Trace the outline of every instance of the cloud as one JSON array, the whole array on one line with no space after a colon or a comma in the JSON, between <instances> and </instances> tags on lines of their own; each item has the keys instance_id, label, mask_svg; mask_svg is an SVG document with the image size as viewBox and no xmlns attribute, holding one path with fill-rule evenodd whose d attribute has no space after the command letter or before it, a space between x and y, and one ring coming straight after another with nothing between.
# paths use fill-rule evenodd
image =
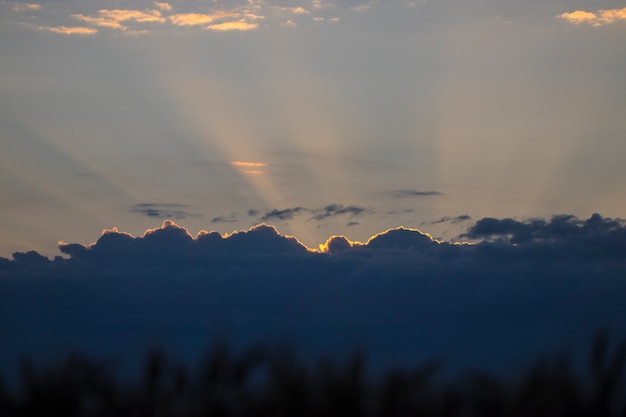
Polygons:
<instances>
[{"instance_id":1,"label":"cloud","mask_svg":"<svg viewBox=\"0 0 626 417\"><path fill-rule=\"evenodd\" d=\"M153 3L159 10L164 11L172 11L172 7L169 3L163 2L154 1Z\"/></svg>"},{"instance_id":2,"label":"cloud","mask_svg":"<svg viewBox=\"0 0 626 417\"><path fill-rule=\"evenodd\" d=\"M291 7L279 6L272 6L273 9L278 11L282 13L298 15L310 14L310 11L300 6Z\"/></svg>"},{"instance_id":3,"label":"cloud","mask_svg":"<svg viewBox=\"0 0 626 417\"><path fill-rule=\"evenodd\" d=\"M267 167L269 164L261 162L239 161L231 161L229 164L234 167L240 168L242 173L250 175L256 175L263 174L262 168Z\"/></svg>"},{"instance_id":4,"label":"cloud","mask_svg":"<svg viewBox=\"0 0 626 417\"><path fill-rule=\"evenodd\" d=\"M214 31L221 31L219 32L228 31L244 31L253 30L258 28L258 23L251 23L244 20L239 20L237 21L233 21L214 24L207 26L206 29Z\"/></svg>"},{"instance_id":5,"label":"cloud","mask_svg":"<svg viewBox=\"0 0 626 417\"><path fill-rule=\"evenodd\" d=\"M430 224L437 224L449 222L449 223L456 224L467 221L471 220L471 216L467 215L461 215L453 217L445 216L431 222Z\"/></svg>"},{"instance_id":6,"label":"cloud","mask_svg":"<svg viewBox=\"0 0 626 417\"><path fill-rule=\"evenodd\" d=\"M193 26L208 25L218 20L223 18L234 17L239 17L239 13L229 13L231 14L223 13L210 14L196 13L183 13L179 14L175 14L168 17L173 24L180 26Z\"/></svg>"},{"instance_id":7,"label":"cloud","mask_svg":"<svg viewBox=\"0 0 626 417\"><path fill-rule=\"evenodd\" d=\"M11 9L16 12L31 11L41 10L41 6L40 4L16 2L11 5Z\"/></svg>"},{"instance_id":8,"label":"cloud","mask_svg":"<svg viewBox=\"0 0 626 417\"><path fill-rule=\"evenodd\" d=\"M296 207L283 209L274 209L265 213L261 218L262 221L281 220L281 221L290 220L296 215L301 214L309 210L305 208L300 206Z\"/></svg>"},{"instance_id":9,"label":"cloud","mask_svg":"<svg viewBox=\"0 0 626 417\"><path fill-rule=\"evenodd\" d=\"M314 215L310 218L313 220L322 220L331 217L339 216L344 215L348 215L351 217L357 216L366 213L370 211L369 209L352 205L345 206L341 204L332 204L327 206L322 209L318 209L313 211Z\"/></svg>"},{"instance_id":10,"label":"cloud","mask_svg":"<svg viewBox=\"0 0 626 417\"><path fill-rule=\"evenodd\" d=\"M238 215L235 213L231 213L230 215L224 216L218 216L211 219L212 224L213 223L233 223L238 221Z\"/></svg>"},{"instance_id":11,"label":"cloud","mask_svg":"<svg viewBox=\"0 0 626 417\"><path fill-rule=\"evenodd\" d=\"M586 220L581 220L572 215L560 215L554 216L548 221L541 219L533 219L521 221L510 218L501 219L491 218L485 218L478 221L461 236L473 239L500 239L515 245L532 243L543 246L553 246L560 244L576 251L583 249L592 251L599 256L604 250L608 253L622 252L626 253L626 247L622 249L615 246L626 237L626 223L620 219L604 218L596 213Z\"/></svg>"},{"instance_id":12,"label":"cloud","mask_svg":"<svg viewBox=\"0 0 626 417\"><path fill-rule=\"evenodd\" d=\"M226 4L222 2L209 2L202 7L187 5L184 10L177 10L176 4L154 0L149 8L140 9L110 9L102 8L91 13L84 12L85 8L53 2L45 4L45 9L50 13L38 14L39 26L47 28L60 28L55 31L65 33L73 32L62 24L67 17L81 22L92 28L107 28L112 30L123 31L127 34L149 33L144 24L151 24L149 32L161 31L199 28L214 32L239 31L251 31L261 28L260 21L264 21L263 28L280 27L293 27L316 22L339 22L342 15L358 13L368 9L374 2L359 2L333 3L319 0L291 4L269 1L251 1ZM16 13L30 12L39 10L43 7L38 4L13 2L8 4ZM22 20L23 26L34 27L26 20ZM79 33L79 29L74 29L74 34ZM335 16L329 15L330 9Z\"/></svg>"},{"instance_id":13,"label":"cloud","mask_svg":"<svg viewBox=\"0 0 626 417\"><path fill-rule=\"evenodd\" d=\"M352 9L358 12L363 12L369 10L374 4L378 3L378 0L375 0L360 4L352 7Z\"/></svg>"},{"instance_id":14,"label":"cloud","mask_svg":"<svg viewBox=\"0 0 626 417\"><path fill-rule=\"evenodd\" d=\"M64 34L69 35L92 35L98 32L98 30L93 28L85 27L75 27L59 26L51 27L43 26L39 26L38 29L40 30L44 30L56 33Z\"/></svg>"},{"instance_id":15,"label":"cloud","mask_svg":"<svg viewBox=\"0 0 626 417\"><path fill-rule=\"evenodd\" d=\"M312 0L311 2L312 8L317 10L324 9L334 9L338 7L333 3L322 0Z\"/></svg>"},{"instance_id":16,"label":"cloud","mask_svg":"<svg viewBox=\"0 0 626 417\"><path fill-rule=\"evenodd\" d=\"M142 214L149 217L164 219L174 219L179 220L194 216L198 216L185 210L189 206L180 204L164 204L142 203L140 204L136 204L130 207L131 212Z\"/></svg>"},{"instance_id":17,"label":"cloud","mask_svg":"<svg viewBox=\"0 0 626 417\"><path fill-rule=\"evenodd\" d=\"M73 14L71 17L89 24L112 29L122 30L126 30L127 26L122 24L122 22L128 22L147 23L151 22L162 23L166 21L159 10L146 9L142 11L125 9L102 9L98 11L98 16L91 16L80 14Z\"/></svg>"},{"instance_id":18,"label":"cloud","mask_svg":"<svg viewBox=\"0 0 626 417\"><path fill-rule=\"evenodd\" d=\"M267 165L266 163L258 162L253 162L237 161L233 161L229 163L231 166L247 168L255 168L266 167Z\"/></svg>"},{"instance_id":19,"label":"cloud","mask_svg":"<svg viewBox=\"0 0 626 417\"><path fill-rule=\"evenodd\" d=\"M249 255L263 253L275 256L301 254L307 252L307 248L293 237L281 236L273 226L261 224L246 231L238 232L223 236L215 232L200 231L194 238L188 230L167 219L160 228L149 229L141 237L134 237L127 233L120 233L117 229L105 230L95 243L88 245L60 243L59 248L62 253L69 255L72 261L77 261L81 264L102 267L106 269L143 269L155 266L182 271L210 265L217 257L233 259L245 253Z\"/></svg>"},{"instance_id":20,"label":"cloud","mask_svg":"<svg viewBox=\"0 0 626 417\"><path fill-rule=\"evenodd\" d=\"M247 211L247 215L253 217L257 216L258 212L258 210L254 209L250 209Z\"/></svg>"},{"instance_id":21,"label":"cloud","mask_svg":"<svg viewBox=\"0 0 626 417\"><path fill-rule=\"evenodd\" d=\"M419 191L411 189L403 189L399 190L392 191L392 195L397 198L412 197L433 196L442 195L442 193L437 191Z\"/></svg>"},{"instance_id":22,"label":"cloud","mask_svg":"<svg viewBox=\"0 0 626 417\"><path fill-rule=\"evenodd\" d=\"M23 353L42 361L78 349L105 356L121 353L132 362L132 355L155 343L193 356L206 345L206 341L225 331L240 343L288 335L313 354L328 350L338 353L359 346L366 350L372 364L404 364L436 355L451 359L450 367L490 366L499 371L516 366L523 370L530 355L567 347L576 348L603 327L619 338L626 336L626 306L622 300L626 290L626 224L621 220L594 215L584 220L565 214L546 219L482 219L471 225L467 232L477 243L442 242L419 230L399 227L376 234L363 243L335 235L314 251L292 237L282 235L273 227L265 224L227 235L202 230L195 235L170 220L138 237L114 229L106 230L93 244L59 243L62 256L51 260L35 252L15 253L11 259L0 259L0 303L3 312L0 326L3 342L0 370L9 368Z\"/></svg>"},{"instance_id":23,"label":"cloud","mask_svg":"<svg viewBox=\"0 0 626 417\"><path fill-rule=\"evenodd\" d=\"M579 24L586 23L595 26L600 26L626 20L626 7L619 9L609 9L599 10L596 12L592 12L580 10L575 10L577 11L563 13L557 16L558 17L574 24Z\"/></svg>"}]
</instances>

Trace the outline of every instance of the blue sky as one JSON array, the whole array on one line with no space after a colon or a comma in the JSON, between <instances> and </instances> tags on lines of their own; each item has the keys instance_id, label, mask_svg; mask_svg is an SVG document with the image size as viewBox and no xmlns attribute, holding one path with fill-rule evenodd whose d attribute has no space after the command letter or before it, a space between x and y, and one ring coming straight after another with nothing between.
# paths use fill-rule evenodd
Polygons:
<instances>
[{"instance_id":1,"label":"blue sky","mask_svg":"<svg viewBox=\"0 0 626 417\"><path fill-rule=\"evenodd\" d=\"M170 216L194 232L204 229L225 233L251 227L268 211L305 208L290 219L274 219L281 232L294 234L313 248L334 233L364 241L376 232L401 225L419 227L436 236L452 239L463 230L446 223L430 224L443 217L471 216L542 217L565 212L585 217L595 212L614 217L624 216L626 134L626 47L625 2L616 1L532 1L520 3L495 1L248 1L126 2L122 1L6 2L0 3L0 119L1 256L30 248L54 256L58 240L89 243L102 229L115 226L138 235ZM333 204L363 209L314 221L311 213Z\"/></svg>"}]
</instances>

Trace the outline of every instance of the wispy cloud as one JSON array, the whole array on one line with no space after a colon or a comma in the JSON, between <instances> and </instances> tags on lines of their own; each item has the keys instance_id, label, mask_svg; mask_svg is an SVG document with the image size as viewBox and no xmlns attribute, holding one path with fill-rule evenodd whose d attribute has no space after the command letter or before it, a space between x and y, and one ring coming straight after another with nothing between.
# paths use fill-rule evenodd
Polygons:
<instances>
[{"instance_id":1,"label":"wispy cloud","mask_svg":"<svg viewBox=\"0 0 626 417\"><path fill-rule=\"evenodd\" d=\"M78 27L56 26L53 27L43 26L36 27L40 30L50 31L50 32L68 35L92 35L98 32L98 30L94 28L84 27Z\"/></svg>"},{"instance_id":2,"label":"wispy cloud","mask_svg":"<svg viewBox=\"0 0 626 417\"><path fill-rule=\"evenodd\" d=\"M433 196L442 195L442 193L437 191L421 191L410 189L403 189L399 190L392 191L392 195L397 198L412 197Z\"/></svg>"},{"instance_id":3,"label":"wispy cloud","mask_svg":"<svg viewBox=\"0 0 626 417\"><path fill-rule=\"evenodd\" d=\"M234 161L230 162L230 165L237 167L253 168L254 167L266 167L267 165L266 163L258 162L251 162L237 161Z\"/></svg>"},{"instance_id":4,"label":"wispy cloud","mask_svg":"<svg viewBox=\"0 0 626 417\"><path fill-rule=\"evenodd\" d=\"M219 32L228 31L244 31L253 30L258 28L258 24L253 22L248 22L244 20L240 20L238 21L224 22L207 26L206 29L214 31L221 31Z\"/></svg>"},{"instance_id":5,"label":"wispy cloud","mask_svg":"<svg viewBox=\"0 0 626 417\"><path fill-rule=\"evenodd\" d=\"M236 213L232 213L228 215L223 215L217 216L211 219L212 224L213 223L233 223L238 221L238 216Z\"/></svg>"},{"instance_id":6,"label":"wispy cloud","mask_svg":"<svg viewBox=\"0 0 626 417\"><path fill-rule=\"evenodd\" d=\"M153 3L155 6L156 7L162 11L170 11L172 10L172 6L169 3L163 2L154 1Z\"/></svg>"},{"instance_id":7,"label":"wispy cloud","mask_svg":"<svg viewBox=\"0 0 626 417\"><path fill-rule=\"evenodd\" d=\"M148 9L141 11L137 10L117 9L107 10L109 9L100 9L97 16L91 16L80 14L74 14L70 16L76 19L97 26L120 30L126 30L127 26L121 23L132 21L132 22L143 23L151 22L162 23L166 21L159 10Z\"/></svg>"},{"instance_id":8,"label":"wispy cloud","mask_svg":"<svg viewBox=\"0 0 626 417\"><path fill-rule=\"evenodd\" d=\"M221 19L228 18L237 18L240 16L239 13L234 13L221 12L217 13L210 14L198 13L182 13L176 14L169 16L170 21L174 24L178 26L197 26L208 25L213 23Z\"/></svg>"},{"instance_id":9,"label":"wispy cloud","mask_svg":"<svg viewBox=\"0 0 626 417\"><path fill-rule=\"evenodd\" d=\"M594 26L600 26L614 23L618 21L626 21L626 7L619 9L605 9L594 12L579 10L563 13L557 16L558 17L567 21L573 24L580 24L585 23Z\"/></svg>"},{"instance_id":10,"label":"wispy cloud","mask_svg":"<svg viewBox=\"0 0 626 417\"><path fill-rule=\"evenodd\" d=\"M282 209L274 209L265 213L261 218L262 221L279 220L283 220L281 221L293 219L294 216L309 211L305 208L299 206L297 207Z\"/></svg>"},{"instance_id":11,"label":"wispy cloud","mask_svg":"<svg viewBox=\"0 0 626 417\"><path fill-rule=\"evenodd\" d=\"M367 208L351 205L345 206L341 204L332 204L318 210L314 210L314 215L310 218L313 220L322 220L331 217L339 216L344 215L348 215L351 217L357 216L365 213L369 211Z\"/></svg>"},{"instance_id":12,"label":"wispy cloud","mask_svg":"<svg viewBox=\"0 0 626 417\"><path fill-rule=\"evenodd\" d=\"M263 174L262 168L267 167L268 164L261 162L239 161L231 161L230 165L234 167L240 168L242 173L249 175L258 175ZM216 30L237 30L235 29L227 29L224 28ZM248 30L246 29L240 29L243 30Z\"/></svg>"},{"instance_id":13,"label":"wispy cloud","mask_svg":"<svg viewBox=\"0 0 626 417\"><path fill-rule=\"evenodd\" d=\"M322 0L312 0L311 3L312 8L317 10L324 9L333 9L338 7L333 3Z\"/></svg>"},{"instance_id":14,"label":"wispy cloud","mask_svg":"<svg viewBox=\"0 0 626 417\"><path fill-rule=\"evenodd\" d=\"M167 203L163 204L147 203L139 203L141 204L136 204L130 207L130 212L141 214L148 217L163 219L174 219L179 220L191 217L197 216L197 214L193 214L187 211L188 205Z\"/></svg>"},{"instance_id":15,"label":"wispy cloud","mask_svg":"<svg viewBox=\"0 0 626 417\"><path fill-rule=\"evenodd\" d=\"M16 3L18 2L11 4L11 9L16 12L41 10L41 6L40 4L28 3Z\"/></svg>"},{"instance_id":16,"label":"wispy cloud","mask_svg":"<svg viewBox=\"0 0 626 417\"><path fill-rule=\"evenodd\" d=\"M274 7L272 8L280 12L290 14L310 14L310 11L300 6L296 7L272 6Z\"/></svg>"},{"instance_id":17,"label":"wispy cloud","mask_svg":"<svg viewBox=\"0 0 626 417\"><path fill-rule=\"evenodd\" d=\"M471 216L467 215L461 215L453 217L445 216L431 222L429 223L432 224L448 223L447 222L454 224L458 224L458 223L471 220Z\"/></svg>"},{"instance_id":18,"label":"wispy cloud","mask_svg":"<svg viewBox=\"0 0 626 417\"><path fill-rule=\"evenodd\" d=\"M146 27L135 27L139 25L152 24L149 31L179 28L199 28L214 32L241 31L251 31L261 27L261 21L265 22L262 27L294 27L304 23L313 24L320 22L340 22L340 16L328 16L329 10L338 13L357 13L367 10L375 2L353 2L345 4L317 0L288 4L271 0L249 0L236 5L228 5L223 2L212 1L200 7L177 10L177 4L164 1L153 0L151 7L141 9L106 9L100 3L100 9L91 12L85 11L85 7L62 6L57 2L47 3L43 6L35 3L7 2L2 3L15 12L25 12L36 11L44 8L51 12L38 17L42 21L38 24L43 28L52 28L59 33L76 34L91 34L99 32L63 26L65 19L69 18L77 20L94 29L103 28L131 33L147 33ZM37 28L24 20L24 26Z\"/></svg>"}]
</instances>

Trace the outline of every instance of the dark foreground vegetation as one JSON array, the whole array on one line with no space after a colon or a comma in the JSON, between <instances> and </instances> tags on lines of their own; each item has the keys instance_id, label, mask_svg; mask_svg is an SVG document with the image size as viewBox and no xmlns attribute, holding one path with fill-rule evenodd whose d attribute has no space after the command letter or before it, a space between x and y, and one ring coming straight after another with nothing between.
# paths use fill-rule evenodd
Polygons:
<instances>
[{"instance_id":1,"label":"dark foreground vegetation","mask_svg":"<svg viewBox=\"0 0 626 417\"><path fill-rule=\"evenodd\" d=\"M236 355L223 343L217 343L199 366L192 372L157 350L147 354L140 377L124 382L109 364L93 361L78 355L69 356L61 365L37 370L28 360L22 363L20 384L14 388L0 383L0 416L265 416L342 416L461 416L465 417L546 416L626 416L626 391L623 384L624 363L626 358L626 342L612 347L604 334L596 337L591 347L587 369L580 372L573 370L563 357L543 360L516 378L497 378L481 372L469 372L452 379L439 377L439 363L431 360L416 368L391 371L379 377L367 377L363 355L355 354L341 363L329 358L321 359L313 367L297 360L291 349L255 347Z\"/></svg>"}]
</instances>

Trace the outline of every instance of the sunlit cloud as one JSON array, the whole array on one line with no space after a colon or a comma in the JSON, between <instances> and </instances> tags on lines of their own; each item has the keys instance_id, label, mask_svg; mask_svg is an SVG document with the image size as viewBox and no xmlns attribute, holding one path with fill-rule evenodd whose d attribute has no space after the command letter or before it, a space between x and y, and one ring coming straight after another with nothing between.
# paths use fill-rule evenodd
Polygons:
<instances>
[{"instance_id":1,"label":"sunlit cloud","mask_svg":"<svg viewBox=\"0 0 626 417\"><path fill-rule=\"evenodd\" d=\"M70 35L92 35L98 32L98 30L93 28L85 27L75 27L59 26L53 27L39 26L38 29L43 30L49 31L55 33Z\"/></svg>"},{"instance_id":2,"label":"sunlit cloud","mask_svg":"<svg viewBox=\"0 0 626 417\"><path fill-rule=\"evenodd\" d=\"M14 3L11 7L12 10L16 12L41 10L41 6L40 4L28 3Z\"/></svg>"},{"instance_id":3,"label":"sunlit cloud","mask_svg":"<svg viewBox=\"0 0 626 417\"><path fill-rule=\"evenodd\" d=\"M237 161L233 161L229 163L231 166L240 167L266 167L267 165L266 163L258 162L253 162Z\"/></svg>"},{"instance_id":4,"label":"sunlit cloud","mask_svg":"<svg viewBox=\"0 0 626 417\"><path fill-rule=\"evenodd\" d=\"M70 16L74 18L89 24L112 29L122 30L126 30L127 26L123 25L122 22L132 21L140 23L154 22L158 23L162 23L167 20L161 15L160 11L148 9L143 11L136 10L116 9L109 10L107 9L102 9L98 11L98 16L89 16L81 14L75 14Z\"/></svg>"},{"instance_id":5,"label":"sunlit cloud","mask_svg":"<svg viewBox=\"0 0 626 417\"><path fill-rule=\"evenodd\" d=\"M312 8L317 10L322 9L334 8L338 7L335 4L321 0L312 0L311 2Z\"/></svg>"},{"instance_id":6,"label":"sunlit cloud","mask_svg":"<svg viewBox=\"0 0 626 417\"><path fill-rule=\"evenodd\" d=\"M258 175L263 174L263 171L259 170L244 170L242 171L244 174L253 175Z\"/></svg>"},{"instance_id":7,"label":"sunlit cloud","mask_svg":"<svg viewBox=\"0 0 626 417\"><path fill-rule=\"evenodd\" d=\"M88 16L80 14L75 14L70 16L73 18L79 20L88 24L104 27L111 29L123 30L127 29L127 26L121 24L119 21L107 19L103 17L98 17Z\"/></svg>"},{"instance_id":8,"label":"sunlit cloud","mask_svg":"<svg viewBox=\"0 0 626 417\"><path fill-rule=\"evenodd\" d=\"M114 9L112 10L100 10L99 13L102 17L118 21L134 21L143 23L144 22L157 22L161 23L165 21L165 18L163 18L158 10L151 10L149 9L144 11L134 10L130 10Z\"/></svg>"},{"instance_id":9,"label":"sunlit cloud","mask_svg":"<svg viewBox=\"0 0 626 417\"><path fill-rule=\"evenodd\" d=\"M258 28L258 23L251 23L244 20L240 20L238 21L224 22L207 26L206 29L214 31L230 31L234 30L239 31L244 31L253 30Z\"/></svg>"},{"instance_id":10,"label":"sunlit cloud","mask_svg":"<svg viewBox=\"0 0 626 417\"><path fill-rule=\"evenodd\" d=\"M161 30L172 29L172 26L191 28L198 27L213 32L236 31L249 31L257 29L261 26L259 22L267 19L267 24L262 27L290 27L301 26L296 17L309 16L308 22L340 22L340 17L323 16L329 10L334 10L351 12L367 10L376 1L354 6L336 4L322 0L314 0L298 4L286 5L268 1L248 0L246 3L229 7L215 0L201 9L189 9L179 13L170 2L152 0L152 7L141 9L100 9L91 13L69 6L62 8L55 2L44 5L51 13L38 17L50 20L39 24L43 27L61 28L64 22L55 19L60 17L78 20L86 26L122 31L127 34L148 33L144 28L131 27L135 24L155 23L162 24ZM15 12L33 11L42 9L43 5L32 3L7 2L6 4ZM28 24L24 26L37 27ZM78 29L73 33L79 33Z\"/></svg>"},{"instance_id":11,"label":"sunlit cloud","mask_svg":"<svg viewBox=\"0 0 626 417\"><path fill-rule=\"evenodd\" d=\"M558 17L567 21L573 24L579 24L586 23L595 26L599 26L614 23L621 20L626 20L626 7L621 9L612 9L600 10L596 12L592 12L580 10L577 10L573 12L568 12L558 15Z\"/></svg>"},{"instance_id":12,"label":"sunlit cloud","mask_svg":"<svg viewBox=\"0 0 626 417\"><path fill-rule=\"evenodd\" d=\"M231 12L221 12L217 13L210 14L196 13L187 13L175 14L169 17L170 21L174 24L178 26L192 26L207 25L212 23L218 20L228 18L237 18L241 15L239 13Z\"/></svg>"},{"instance_id":13,"label":"sunlit cloud","mask_svg":"<svg viewBox=\"0 0 626 417\"><path fill-rule=\"evenodd\" d=\"M377 3L377 0L374 0L364 4L353 7L353 11L354 10L358 12L361 12L369 10L373 4Z\"/></svg>"},{"instance_id":14,"label":"sunlit cloud","mask_svg":"<svg viewBox=\"0 0 626 417\"><path fill-rule=\"evenodd\" d=\"M169 3L163 2L154 1L153 3L155 6L156 7L162 11L170 11L172 10L172 6Z\"/></svg>"},{"instance_id":15,"label":"sunlit cloud","mask_svg":"<svg viewBox=\"0 0 626 417\"><path fill-rule=\"evenodd\" d=\"M274 8L281 12L285 13L294 14L310 14L310 11L304 8L299 6L297 7L286 7L274 6Z\"/></svg>"}]
</instances>

